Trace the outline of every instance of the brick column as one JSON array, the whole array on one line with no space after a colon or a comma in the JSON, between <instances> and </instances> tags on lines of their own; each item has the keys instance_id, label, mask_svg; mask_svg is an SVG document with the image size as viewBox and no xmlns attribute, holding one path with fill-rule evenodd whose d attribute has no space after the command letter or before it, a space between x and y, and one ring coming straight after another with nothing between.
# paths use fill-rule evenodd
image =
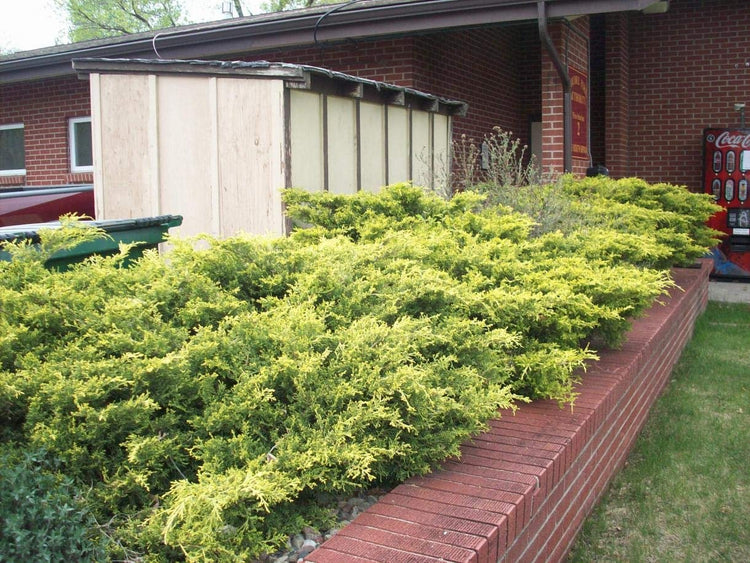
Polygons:
<instances>
[{"instance_id":1,"label":"brick column","mask_svg":"<svg viewBox=\"0 0 750 563\"><path fill-rule=\"evenodd\" d=\"M542 166L544 172L561 173L564 168L563 109L563 85L552 60L546 49L542 48ZM549 25L549 34L561 60L566 67L573 67L587 75L589 74L588 53L589 17L580 17L571 22L554 23ZM573 154L572 172L583 176L589 165L588 157L580 157Z\"/></svg>"},{"instance_id":2,"label":"brick column","mask_svg":"<svg viewBox=\"0 0 750 563\"><path fill-rule=\"evenodd\" d=\"M629 84L630 72L628 14L613 14L606 17L605 29L606 55L605 71L606 77L605 128L606 164L612 177L625 177L630 175L629 169Z\"/></svg>"}]
</instances>

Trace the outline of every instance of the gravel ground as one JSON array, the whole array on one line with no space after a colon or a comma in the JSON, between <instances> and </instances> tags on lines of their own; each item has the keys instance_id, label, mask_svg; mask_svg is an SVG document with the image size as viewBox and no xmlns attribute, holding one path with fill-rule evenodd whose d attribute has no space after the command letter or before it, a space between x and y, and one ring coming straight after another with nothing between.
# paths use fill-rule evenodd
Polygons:
<instances>
[{"instance_id":1,"label":"gravel ground","mask_svg":"<svg viewBox=\"0 0 750 563\"><path fill-rule=\"evenodd\" d=\"M321 531L308 526L288 539L286 549L269 555L261 559L258 563L301 563L307 555L349 523L359 514L363 512L370 506L374 504L384 495L386 491L374 490L349 498L343 498L337 502L336 527Z\"/></svg>"}]
</instances>

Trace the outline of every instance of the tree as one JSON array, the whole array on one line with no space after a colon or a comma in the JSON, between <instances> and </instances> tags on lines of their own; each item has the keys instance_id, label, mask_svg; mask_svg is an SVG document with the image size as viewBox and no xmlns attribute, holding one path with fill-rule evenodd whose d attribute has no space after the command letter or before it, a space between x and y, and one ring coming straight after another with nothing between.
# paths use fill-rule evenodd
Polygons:
<instances>
[{"instance_id":1,"label":"tree","mask_svg":"<svg viewBox=\"0 0 750 563\"><path fill-rule=\"evenodd\" d=\"M56 0L58 6L68 14L71 26L69 36L73 42L140 32L176 26L183 23L182 5L179 0Z\"/></svg>"},{"instance_id":2,"label":"tree","mask_svg":"<svg viewBox=\"0 0 750 563\"><path fill-rule=\"evenodd\" d=\"M243 6L242 8L241 0L233 0L233 4L238 17L243 17L244 15Z\"/></svg>"},{"instance_id":3,"label":"tree","mask_svg":"<svg viewBox=\"0 0 750 563\"><path fill-rule=\"evenodd\" d=\"M167 28L188 23L184 16L183 0L54 0L57 8L66 14L70 22L69 39L74 42L92 39L109 37ZM261 9L266 12L274 12L309 7L314 5L338 3L342 0L267 0ZM242 0L232 0L234 11L238 17L245 16Z\"/></svg>"},{"instance_id":4,"label":"tree","mask_svg":"<svg viewBox=\"0 0 750 563\"><path fill-rule=\"evenodd\" d=\"M306 8L323 4L333 4L342 2L342 0L269 0L263 4L263 12L275 12L302 8Z\"/></svg>"}]
</instances>

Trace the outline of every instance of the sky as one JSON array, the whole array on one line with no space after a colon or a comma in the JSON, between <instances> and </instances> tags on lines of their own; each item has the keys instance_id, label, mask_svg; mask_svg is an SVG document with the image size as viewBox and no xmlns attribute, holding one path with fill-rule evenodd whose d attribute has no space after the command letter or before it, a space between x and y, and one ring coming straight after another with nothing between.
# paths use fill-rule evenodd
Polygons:
<instances>
[{"instance_id":1,"label":"sky","mask_svg":"<svg viewBox=\"0 0 750 563\"><path fill-rule=\"evenodd\" d=\"M15 51L27 50L67 43L67 24L65 15L56 8L53 0L0 0L0 49L4 51L10 50ZM195 22L210 21L222 19L221 0L181 0L190 20ZM260 13L260 6L264 0L242 0L243 7L253 13Z\"/></svg>"}]
</instances>

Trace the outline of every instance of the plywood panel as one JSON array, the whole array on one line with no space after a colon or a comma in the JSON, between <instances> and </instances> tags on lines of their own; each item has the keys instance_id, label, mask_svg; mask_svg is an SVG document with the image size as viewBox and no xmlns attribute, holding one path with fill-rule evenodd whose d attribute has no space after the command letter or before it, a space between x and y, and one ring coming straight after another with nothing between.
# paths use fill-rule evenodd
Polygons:
<instances>
[{"instance_id":1,"label":"plywood panel","mask_svg":"<svg viewBox=\"0 0 750 563\"><path fill-rule=\"evenodd\" d=\"M432 136L431 131L430 115L426 112L425 111L412 111L412 151L411 155L412 163L412 180L415 185L428 187L432 185L431 170L431 140Z\"/></svg>"},{"instance_id":2,"label":"plywood panel","mask_svg":"<svg viewBox=\"0 0 750 563\"><path fill-rule=\"evenodd\" d=\"M410 180L410 147L409 124L409 113L405 108L388 106L387 109L388 131L388 174L387 183L391 184Z\"/></svg>"},{"instance_id":3,"label":"plywood panel","mask_svg":"<svg viewBox=\"0 0 750 563\"><path fill-rule=\"evenodd\" d=\"M102 185L95 188L101 195L96 218L103 220L151 216L159 213L155 208L151 189L153 182L150 156L156 148L153 144L153 125L150 121L152 107L155 102L153 89L148 76L138 75L101 75L98 84L98 102L101 113L95 121L98 130L100 151L99 160L101 173L96 175Z\"/></svg>"},{"instance_id":4,"label":"plywood panel","mask_svg":"<svg viewBox=\"0 0 750 563\"><path fill-rule=\"evenodd\" d=\"M360 102L360 132L361 154L361 190L376 191L386 183L385 172L386 139L385 132L385 107L379 104Z\"/></svg>"},{"instance_id":5,"label":"plywood panel","mask_svg":"<svg viewBox=\"0 0 750 563\"><path fill-rule=\"evenodd\" d=\"M184 236L206 233L219 235L212 220L214 212L211 197L210 183L212 134L209 86L213 83L207 77L190 77L160 76L157 83L158 102L159 172L160 202L161 213L183 215L183 227L174 231Z\"/></svg>"},{"instance_id":6,"label":"plywood panel","mask_svg":"<svg viewBox=\"0 0 750 563\"><path fill-rule=\"evenodd\" d=\"M434 185L430 186L442 193L447 193L447 188L450 184L450 177L451 153L450 149L451 133L450 120L448 116L434 113L433 118L433 147Z\"/></svg>"},{"instance_id":7,"label":"plywood panel","mask_svg":"<svg viewBox=\"0 0 750 563\"><path fill-rule=\"evenodd\" d=\"M331 193L340 194L354 194L357 190L357 137L356 114L356 100L335 96L328 96L327 101L328 135L328 189Z\"/></svg>"},{"instance_id":8,"label":"plywood panel","mask_svg":"<svg viewBox=\"0 0 750 563\"><path fill-rule=\"evenodd\" d=\"M103 207L104 199L101 154L102 154L101 131L101 75L98 73L93 73L89 76L92 124L92 152L94 169L93 173L94 193L95 217L103 217L104 213Z\"/></svg>"},{"instance_id":9,"label":"plywood panel","mask_svg":"<svg viewBox=\"0 0 750 563\"><path fill-rule=\"evenodd\" d=\"M291 155L291 186L313 191L323 191L324 187L323 106L321 94L306 91L290 90L290 133Z\"/></svg>"},{"instance_id":10,"label":"plywood panel","mask_svg":"<svg viewBox=\"0 0 750 563\"><path fill-rule=\"evenodd\" d=\"M284 89L282 80L254 80L219 78L217 82L219 169L222 235L227 236L242 231L260 234L283 234L284 226L280 191L284 186Z\"/></svg>"}]
</instances>

